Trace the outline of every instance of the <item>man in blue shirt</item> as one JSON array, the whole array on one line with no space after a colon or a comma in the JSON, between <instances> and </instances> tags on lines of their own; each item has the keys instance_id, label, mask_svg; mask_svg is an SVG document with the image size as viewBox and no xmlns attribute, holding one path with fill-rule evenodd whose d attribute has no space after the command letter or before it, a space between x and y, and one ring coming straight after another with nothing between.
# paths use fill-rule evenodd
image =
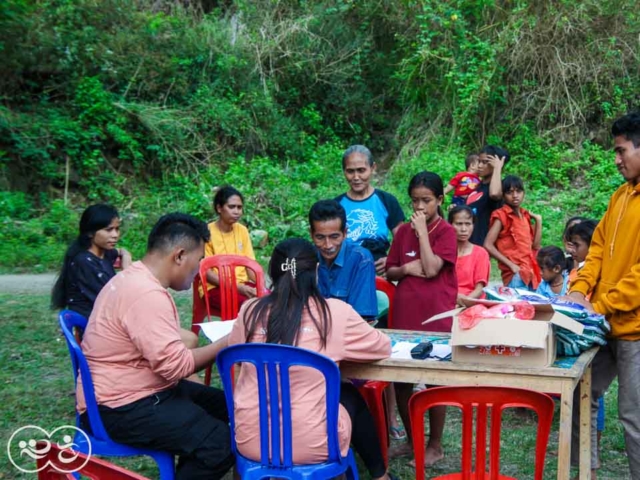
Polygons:
<instances>
[{"instance_id":1,"label":"man in blue shirt","mask_svg":"<svg viewBox=\"0 0 640 480\"><path fill-rule=\"evenodd\" d=\"M318 283L320 291L325 298L336 298L344 301L352 306L356 312L368 321L374 320L377 315L377 306L375 282L375 268L373 258L370 252L347 239L346 216L344 208L335 200L321 200L313 205L309 213L310 234L319 254Z\"/></svg>"}]
</instances>

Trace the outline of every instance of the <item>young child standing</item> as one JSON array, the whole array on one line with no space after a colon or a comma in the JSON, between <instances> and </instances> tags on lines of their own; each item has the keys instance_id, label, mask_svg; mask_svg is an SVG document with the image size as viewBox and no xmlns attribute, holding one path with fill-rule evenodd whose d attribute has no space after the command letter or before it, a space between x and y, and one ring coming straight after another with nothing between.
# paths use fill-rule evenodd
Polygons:
<instances>
[{"instance_id":1,"label":"young child standing","mask_svg":"<svg viewBox=\"0 0 640 480\"><path fill-rule=\"evenodd\" d=\"M411 178L408 190L414 212L409 223L401 225L392 243L387 260L387 278L391 281L397 281L393 308L394 328L416 330L451 332L452 318L421 325L422 321L435 315L455 308L458 286L455 269L457 255L455 230L442 218L443 186L441 178L435 173L424 171ZM432 465L445 456L441 443L446 411L444 406L430 409L430 435L425 455L426 465ZM413 384L399 383L395 385L399 412L406 430L408 442L389 452L391 456L411 454L411 427L409 419L408 403L413 391Z\"/></svg>"},{"instance_id":2,"label":"young child standing","mask_svg":"<svg viewBox=\"0 0 640 480\"><path fill-rule=\"evenodd\" d=\"M568 228L566 236L568 241L566 245L566 249L571 256L574 266L569 275L570 284L576 279L579 271L584 265L590 246L592 237L598 222L590 219L583 219Z\"/></svg>"},{"instance_id":3,"label":"young child standing","mask_svg":"<svg viewBox=\"0 0 640 480\"><path fill-rule=\"evenodd\" d=\"M448 215L448 220L456 232L457 242L457 254L456 271L458 282L458 296L462 295L474 298L484 298L483 288L488 285L490 273L490 259L486 249L473 244L469 240L473 232L475 217L471 208L465 205L460 205L451 209Z\"/></svg>"},{"instance_id":4,"label":"young child standing","mask_svg":"<svg viewBox=\"0 0 640 480\"><path fill-rule=\"evenodd\" d=\"M542 280L535 292L548 298L566 295L568 287L569 278L568 269L568 261L563 251L559 247L553 246L548 246L539 250L537 256L537 261L540 268L541 276Z\"/></svg>"},{"instance_id":5,"label":"young child standing","mask_svg":"<svg viewBox=\"0 0 640 480\"><path fill-rule=\"evenodd\" d=\"M567 251L571 254L572 262L575 266L569 274L569 288L576 279L580 270L584 265L595 229L598 223L596 220L588 219L581 217L573 217L579 220L570 225L565 234L567 240L566 247ZM598 400L598 409L596 426L597 432L597 436L598 452L600 445L601 437L605 427L605 415L604 398L602 395ZM591 297L591 291L585 296L588 301Z\"/></svg>"},{"instance_id":6,"label":"young child standing","mask_svg":"<svg viewBox=\"0 0 640 480\"><path fill-rule=\"evenodd\" d=\"M534 253L540 248L542 216L533 214L521 207L525 197L525 192L522 180L518 176L508 175L502 182L503 201L505 205L492 213L490 221L490 228L485 241L484 246L491 256L498 260L502 276L503 284L512 288L523 288L534 290L538 287L540 280L539 272Z\"/></svg>"},{"instance_id":7,"label":"young child standing","mask_svg":"<svg viewBox=\"0 0 640 480\"><path fill-rule=\"evenodd\" d=\"M568 233L570 228L575 225L587 219L580 216L573 216L566 221L565 226L563 232L563 243L565 251L565 255L568 260L568 268L570 272L574 271L578 266L575 262L570 251L572 247L570 241ZM570 274L570 281L571 279L571 272Z\"/></svg>"},{"instance_id":8,"label":"young child standing","mask_svg":"<svg viewBox=\"0 0 640 480\"><path fill-rule=\"evenodd\" d=\"M468 196L476 190L481 185L481 180L478 174L479 170L479 155L472 153L465 158L465 165L466 171L459 172L450 180L448 185L444 188L444 194L446 195L453 190L454 191L454 195L452 199L452 205L456 206L466 204Z\"/></svg>"}]
</instances>

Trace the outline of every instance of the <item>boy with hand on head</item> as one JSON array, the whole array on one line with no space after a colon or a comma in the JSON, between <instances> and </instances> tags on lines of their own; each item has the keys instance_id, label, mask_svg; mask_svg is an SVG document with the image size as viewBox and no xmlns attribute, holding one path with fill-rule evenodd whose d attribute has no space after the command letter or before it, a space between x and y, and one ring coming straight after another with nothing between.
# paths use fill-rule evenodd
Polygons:
<instances>
[{"instance_id":1,"label":"boy with hand on head","mask_svg":"<svg viewBox=\"0 0 640 480\"><path fill-rule=\"evenodd\" d=\"M568 300L581 304L591 311L605 315L611 326L611 332L607 345L600 348L592 363L592 393L591 426L595 426L599 399L617 376L619 385L618 398L619 417L625 433L626 450L632 479L640 480L640 373L640 243L638 239L640 235L640 111L623 116L615 121L611 130L614 141L615 165L626 182L613 193L604 216L595 229L584 265L571 285ZM572 462L578 462L579 444L578 432L579 418L579 388L574 395L574 416L572 446ZM591 450L592 470L598 466L596 429L592 427ZM590 301L585 297L592 291Z\"/></svg>"},{"instance_id":2,"label":"boy with hand on head","mask_svg":"<svg viewBox=\"0 0 640 480\"><path fill-rule=\"evenodd\" d=\"M535 290L540 282L540 276L534 252L540 248L541 236L541 216L533 214L521 207L525 194L523 182L518 176L509 175L502 182L503 198L505 205L491 214L491 226L485 240L484 247L490 255L498 260L502 276L503 284L512 288L523 288L531 290Z\"/></svg>"},{"instance_id":3,"label":"boy with hand on head","mask_svg":"<svg viewBox=\"0 0 640 480\"><path fill-rule=\"evenodd\" d=\"M492 212L500 208L502 200L502 186L501 181L503 167L508 163L510 156L507 150L497 146L491 145L485 145L482 149L479 155L478 166L478 176L481 178L482 182L476 190L468 196L466 203L472 210L476 217L476 221L473 233L470 239L472 243L482 246L489 230L490 220Z\"/></svg>"},{"instance_id":4,"label":"boy with hand on head","mask_svg":"<svg viewBox=\"0 0 640 480\"><path fill-rule=\"evenodd\" d=\"M468 196L476 190L482 182L478 174L478 169L479 155L472 153L466 156L465 163L466 171L459 172L450 180L448 185L444 188L444 194L446 195L453 190L455 195L452 198L452 206L465 205L467 201Z\"/></svg>"}]
</instances>

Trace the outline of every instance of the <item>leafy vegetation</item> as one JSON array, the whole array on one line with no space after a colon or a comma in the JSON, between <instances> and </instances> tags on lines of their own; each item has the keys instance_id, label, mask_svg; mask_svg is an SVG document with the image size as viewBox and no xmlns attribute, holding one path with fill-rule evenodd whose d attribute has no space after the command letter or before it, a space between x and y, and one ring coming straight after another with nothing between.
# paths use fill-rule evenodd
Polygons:
<instances>
[{"instance_id":1,"label":"leafy vegetation","mask_svg":"<svg viewBox=\"0 0 640 480\"><path fill-rule=\"evenodd\" d=\"M248 227L268 230L272 242L289 235L305 235L305 213L313 200L340 193L346 188L340 174L340 154L349 143L370 145L379 163L378 185L396 193L405 205L407 179L420 169L432 169L447 179L462 167L464 155L489 142L507 146L514 157L507 171L523 175L528 191L528 207L544 216L544 244L558 243L563 221L573 214L600 215L612 190L621 182L611 163L607 130L611 120L639 104L638 41L640 22L634 1L527 1L473 0L380 2L371 0L270 1L68 0L7 0L0 3L0 179L0 263L4 269L44 270L54 268L75 231L79 212L90 202L105 201L115 204L122 213L127 229L123 244L139 256L151 224L161 213L179 209L210 219L212 190L223 183L232 183L247 195Z\"/></svg>"}]
</instances>

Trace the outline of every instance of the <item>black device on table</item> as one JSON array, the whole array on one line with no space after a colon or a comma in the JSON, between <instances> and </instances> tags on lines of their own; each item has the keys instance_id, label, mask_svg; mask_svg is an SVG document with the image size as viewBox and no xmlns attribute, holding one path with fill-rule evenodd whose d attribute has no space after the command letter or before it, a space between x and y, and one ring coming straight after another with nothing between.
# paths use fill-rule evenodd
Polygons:
<instances>
[{"instance_id":1,"label":"black device on table","mask_svg":"<svg viewBox=\"0 0 640 480\"><path fill-rule=\"evenodd\" d=\"M433 344L429 341L420 343L411 349L410 353L412 358L417 359L424 359L428 358L431 353L433 349Z\"/></svg>"}]
</instances>

